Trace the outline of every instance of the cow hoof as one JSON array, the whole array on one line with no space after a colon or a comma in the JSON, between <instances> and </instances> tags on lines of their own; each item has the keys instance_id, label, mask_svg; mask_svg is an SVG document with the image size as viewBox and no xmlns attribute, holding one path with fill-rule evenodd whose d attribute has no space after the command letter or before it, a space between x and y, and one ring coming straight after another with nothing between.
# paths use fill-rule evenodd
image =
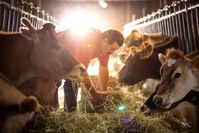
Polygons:
<instances>
[{"instance_id":1,"label":"cow hoof","mask_svg":"<svg viewBox=\"0 0 199 133\"><path fill-rule=\"evenodd\" d=\"M25 99L21 102L21 110L24 112L30 112L38 110L39 106L39 105L38 101L35 97L31 96Z\"/></svg>"}]
</instances>

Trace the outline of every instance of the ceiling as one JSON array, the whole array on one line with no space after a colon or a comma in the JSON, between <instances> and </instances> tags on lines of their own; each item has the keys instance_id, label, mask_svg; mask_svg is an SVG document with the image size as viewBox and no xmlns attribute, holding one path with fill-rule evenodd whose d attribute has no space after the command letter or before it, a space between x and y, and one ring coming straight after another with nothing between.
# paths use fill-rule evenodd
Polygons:
<instances>
[{"instance_id":1,"label":"ceiling","mask_svg":"<svg viewBox=\"0 0 199 133\"><path fill-rule=\"evenodd\" d=\"M123 2L136 1L159 1L157 0L105 0L103 1L110 2ZM66 1L71 2L98 2L98 0L58 0L61 1L65 1L68 2Z\"/></svg>"}]
</instances>

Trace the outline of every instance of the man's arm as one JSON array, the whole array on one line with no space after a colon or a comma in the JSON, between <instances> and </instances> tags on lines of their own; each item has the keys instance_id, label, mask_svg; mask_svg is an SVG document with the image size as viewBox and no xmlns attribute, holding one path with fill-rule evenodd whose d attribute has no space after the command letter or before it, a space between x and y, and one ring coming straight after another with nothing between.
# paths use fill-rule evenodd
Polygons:
<instances>
[{"instance_id":1,"label":"man's arm","mask_svg":"<svg viewBox=\"0 0 199 133\"><path fill-rule=\"evenodd\" d=\"M92 83L90 78L87 72L85 72L84 75L84 82L87 89L91 94L93 91L95 91L95 89L93 83Z\"/></svg>"},{"instance_id":2,"label":"man's arm","mask_svg":"<svg viewBox=\"0 0 199 133\"><path fill-rule=\"evenodd\" d=\"M92 82L91 81L89 76L87 72L84 74L84 79L85 81L84 82L87 89L91 95L93 99L93 103L96 105L102 104L104 101L104 94L98 92L95 88Z\"/></svg>"},{"instance_id":3,"label":"man's arm","mask_svg":"<svg viewBox=\"0 0 199 133\"><path fill-rule=\"evenodd\" d=\"M106 91L107 90L107 86L109 77L109 73L108 68L109 67L105 66L100 65L99 68L99 77L100 87L101 91Z\"/></svg>"}]
</instances>

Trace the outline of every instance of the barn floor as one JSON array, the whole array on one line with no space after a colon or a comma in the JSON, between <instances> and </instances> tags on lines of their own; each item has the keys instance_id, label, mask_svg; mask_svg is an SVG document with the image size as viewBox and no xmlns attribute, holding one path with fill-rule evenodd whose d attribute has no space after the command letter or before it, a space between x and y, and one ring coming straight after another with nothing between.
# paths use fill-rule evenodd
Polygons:
<instances>
[{"instance_id":1,"label":"barn floor","mask_svg":"<svg viewBox=\"0 0 199 133\"><path fill-rule=\"evenodd\" d=\"M83 95L78 104L77 112L68 113L63 111L63 105L58 111L47 114L36 114L34 118L27 126L24 131L26 133L174 133L178 132L182 133L186 133L189 131L183 127L178 120L173 117L171 113L162 113L154 114L154 116L145 116L141 113L139 108L141 104L145 99L144 93L140 92L139 85L131 86L126 86L118 83L113 77L110 81L109 89L107 99L103 106L99 107L95 107L89 101L89 97ZM93 77L94 83L95 81L95 77ZM84 91L81 93L85 95Z\"/></svg>"}]
</instances>

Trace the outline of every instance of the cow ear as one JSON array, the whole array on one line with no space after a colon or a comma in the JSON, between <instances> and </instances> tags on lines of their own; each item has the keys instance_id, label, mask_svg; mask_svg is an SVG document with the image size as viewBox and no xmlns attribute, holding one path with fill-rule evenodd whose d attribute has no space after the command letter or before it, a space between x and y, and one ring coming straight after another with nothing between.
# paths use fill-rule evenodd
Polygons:
<instances>
[{"instance_id":1,"label":"cow ear","mask_svg":"<svg viewBox=\"0 0 199 133\"><path fill-rule=\"evenodd\" d=\"M34 28L31 23L28 19L24 18L21 18L21 23L29 29L30 31L35 32L36 32L35 26Z\"/></svg>"},{"instance_id":2,"label":"cow ear","mask_svg":"<svg viewBox=\"0 0 199 133\"><path fill-rule=\"evenodd\" d=\"M197 56L191 60L191 62L192 66L198 70L199 70L199 55Z\"/></svg>"},{"instance_id":3,"label":"cow ear","mask_svg":"<svg viewBox=\"0 0 199 133\"><path fill-rule=\"evenodd\" d=\"M147 58L151 56L153 52L153 47L154 49L153 45L149 44L148 44L145 49L145 57Z\"/></svg>"},{"instance_id":4,"label":"cow ear","mask_svg":"<svg viewBox=\"0 0 199 133\"><path fill-rule=\"evenodd\" d=\"M37 32L32 32L29 30L24 28L20 28L19 30L22 36L26 38L27 40L34 41L36 43L37 43L39 38L38 37L36 33Z\"/></svg>"},{"instance_id":5,"label":"cow ear","mask_svg":"<svg viewBox=\"0 0 199 133\"><path fill-rule=\"evenodd\" d=\"M30 32L31 33L28 29L24 28L21 28L20 26L19 31L20 32L22 36L29 40L32 40L31 36Z\"/></svg>"},{"instance_id":6,"label":"cow ear","mask_svg":"<svg viewBox=\"0 0 199 133\"><path fill-rule=\"evenodd\" d=\"M22 18L21 21L22 24L28 28L29 29L21 28L19 29L21 34L22 34L22 36L29 40L34 41L36 44L38 40L37 33L36 34L37 30L34 28L29 20L25 18Z\"/></svg>"},{"instance_id":7,"label":"cow ear","mask_svg":"<svg viewBox=\"0 0 199 133\"><path fill-rule=\"evenodd\" d=\"M159 61L160 61L162 65L166 60L166 56L160 53L161 54L158 54Z\"/></svg>"},{"instance_id":8,"label":"cow ear","mask_svg":"<svg viewBox=\"0 0 199 133\"><path fill-rule=\"evenodd\" d=\"M129 55L133 56L137 53L141 52L142 51L138 48L134 46L131 46L130 48Z\"/></svg>"}]
</instances>

